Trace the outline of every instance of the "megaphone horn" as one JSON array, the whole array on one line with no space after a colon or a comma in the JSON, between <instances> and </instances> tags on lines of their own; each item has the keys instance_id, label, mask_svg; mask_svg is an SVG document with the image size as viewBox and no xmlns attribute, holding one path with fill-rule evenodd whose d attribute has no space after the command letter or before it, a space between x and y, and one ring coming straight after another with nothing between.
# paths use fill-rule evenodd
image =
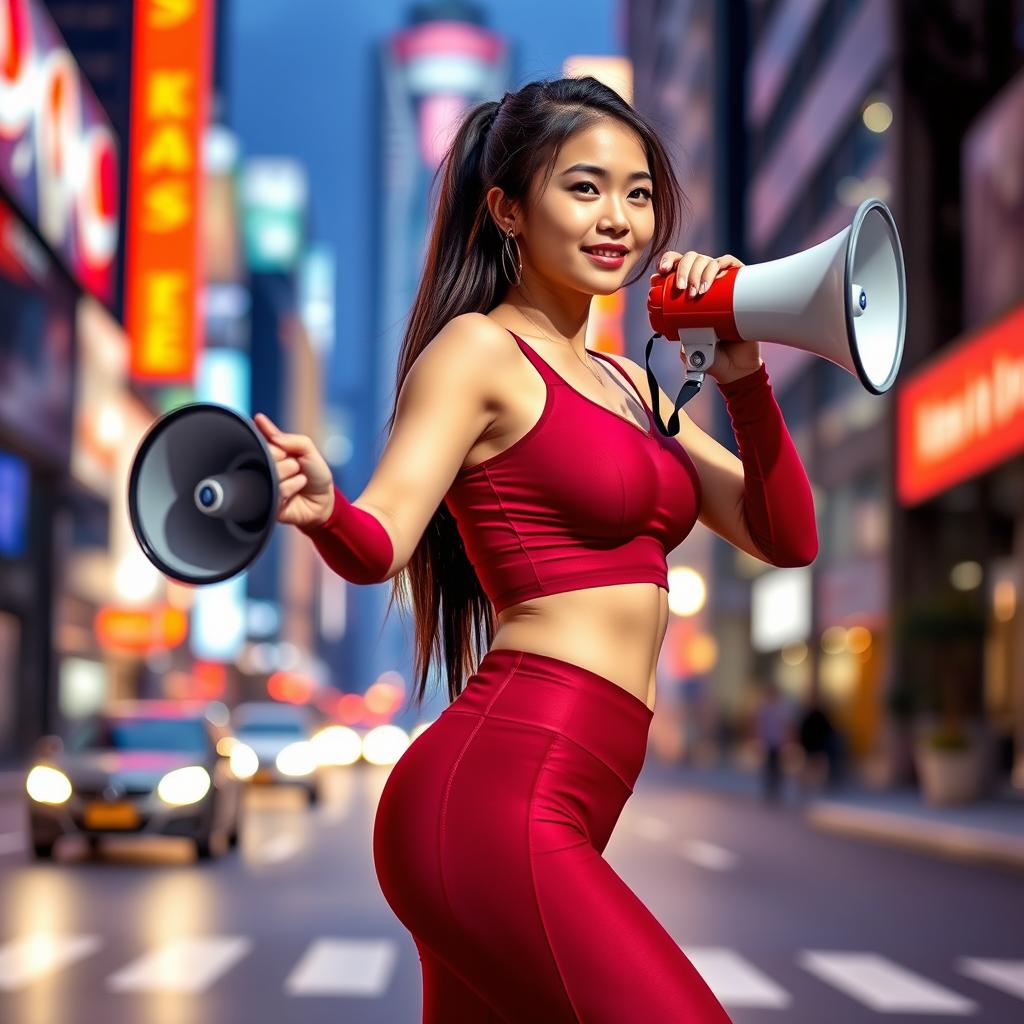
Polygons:
<instances>
[{"instance_id":1,"label":"megaphone horn","mask_svg":"<svg viewBox=\"0 0 1024 1024\"><path fill-rule=\"evenodd\" d=\"M824 357L856 376L870 393L881 394L893 387L902 359L906 326L906 280L902 250L893 215L883 200L872 198L860 203L850 226L812 248L778 260L726 270L699 299L689 299L686 290L676 289L674 274L655 284L648 293L648 309L653 330L671 340L679 340L691 390L678 408L698 391L718 340L764 340L794 347Z\"/></svg>"},{"instance_id":2,"label":"megaphone horn","mask_svg":"<svg viewBox=\"0 0 1024 1024\"><path fill-rule=\"evenodd\" d=\"M128 508L132 529L145 554L163 574L185 583L197 585L223 581L243 570L263 551L275 524L279 495L275 463L266 442L253 422L233 409L215 403L190 403L160 416L141 440L133 458L128 483Z\"/></svg>"}]
</instances>

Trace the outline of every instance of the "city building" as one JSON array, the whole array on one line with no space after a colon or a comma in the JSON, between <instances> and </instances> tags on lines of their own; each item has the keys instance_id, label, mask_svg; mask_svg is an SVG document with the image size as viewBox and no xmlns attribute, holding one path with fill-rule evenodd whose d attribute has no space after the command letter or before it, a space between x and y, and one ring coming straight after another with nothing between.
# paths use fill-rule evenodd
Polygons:
<instances>
[{"instance_id":1,"label":"city building","mask_svg":"<svg viewBox=\"0 0 1024 1024\"><path fill-rule=\"evenodd\" d=\"M1019 661L1019 613L1011 612L1020 569L1018 533L1020 423L987 452L935 470L921 426L950 380L943 350L977 345L994 374L1007 372L1004 358L992 363L993 345L1019 354L1023 336L1012 318L1021 294L1018 203L1000 193L998 169L1019 166L1019 101L1006 85L1021 66L1024 39L1021 4L894 3L884 0L754 0L745 4L676 3L632 6L630 51L637 69L637 103L676 126L688 152L702 152L690 139L702 130L705 88L716 90L708 136L726 139L739 119L747 139L732 150L744 164L743 183L723 174L714 180L706 209L742 210L742 236L704 233L705 215L683 246L709 252L733 251L749 264L780 259L811 247L846 228L861 200L878 196L890 206L899 229L907 271L907 333L900 378L891 392L877 397L831 361L780 344L761 345L775 393L814 487L821 551L811 567L779 570L735 552L718 559L711 588L719 659L713 673L715 694L729 713L737 690L773 676L797 703L820 695L847 742L849 756L866 778L882 784L906 781L914 772L921 746L914 725L957 716L990 741L1004 774L1011 764L1008 735L1019 736L1024 675ZM990 627L974 634L946 695L911 656L907 633L943 592L969 621L971 605ZM994 286L979 265L993 249L1008 256ZM725 69L731 62L746 81L742 102L734 108ZM720 442L732 445L728 422L720 415L715 427ZM701 30L713 6L716 20L710 34ZM699 171L685 180L702 195ZM706 61L716 73L690 77Z\"/></svg>"}]
</instances>

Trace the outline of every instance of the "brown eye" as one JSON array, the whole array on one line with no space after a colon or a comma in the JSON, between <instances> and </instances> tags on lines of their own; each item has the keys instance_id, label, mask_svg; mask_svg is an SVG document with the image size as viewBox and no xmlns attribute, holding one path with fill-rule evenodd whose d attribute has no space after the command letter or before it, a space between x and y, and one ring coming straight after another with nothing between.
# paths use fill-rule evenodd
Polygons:
<instances>
[{"instance_id":1,"label":"brown eye","mask_svg":"<svg viewBox=\"0 0 1024 1024\"><path fill-rule=\"evenodd\" d=\"M581 191L581 188L585 186L592 188L594 188L593 183L586 181L581 181L570 187L569 191ZM649 201L653 198L652 193L646 188L640 187L633 190L632 194L636 192L642 192ZM581 192L581 194L589 194L585 193Z\"/></svg>"}]
</instances>

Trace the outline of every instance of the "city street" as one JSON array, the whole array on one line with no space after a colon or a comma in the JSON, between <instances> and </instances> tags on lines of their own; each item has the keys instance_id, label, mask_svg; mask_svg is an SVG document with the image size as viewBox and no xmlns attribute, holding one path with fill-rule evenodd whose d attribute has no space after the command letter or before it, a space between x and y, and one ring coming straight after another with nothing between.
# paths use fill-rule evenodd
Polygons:
<instances>
[{"instance_id":1,"label":"city street","mask_svg":"<svg viewBox=\"0 0 1024 1024\"><path fill-rule=\"evenodd\" d=\"M475 1024L473 1016L522 1024L719 1024L855 1024L886 1020L1024 1022L1024 0L684 0L385 0L368 4L274 0L0 0L0 1024ZM458 699L462 704L404 766L419 786L384 790L396 760ZM622 880L665 931L637 913Z\"/></svg>"},{"instance_id":2,"label":"city street","mask_svg":"<svg viewBox=\"0 0 1024 1024\"><path fill-rule=\"evenodd\" d=\"M331 775L321 805L308 809L299 792L284 788L250 791L239 851L200 865L185 841L113 839L93 858L69 839L52 863L30 863L25 852L20 802L9 795L0 806L0 1020L31 1024L116 1024L120 1022L250 1024L294 1019L306 1022L417 1022L420 1014L420 979L415 947L379 893L372 866L370 841L373 811L388 770L364 764ZM650 760L605 852L608 859L675 937L736 1020L852 1024L894 1014L910 1022L961 1016L992 1023L1020 1021L1024 1003L1020 926L1024 876L1009 869L966 865L812 830L792 805L769 809L748 796L683 790L668 770Z\"/></svg>"}]
</instances>

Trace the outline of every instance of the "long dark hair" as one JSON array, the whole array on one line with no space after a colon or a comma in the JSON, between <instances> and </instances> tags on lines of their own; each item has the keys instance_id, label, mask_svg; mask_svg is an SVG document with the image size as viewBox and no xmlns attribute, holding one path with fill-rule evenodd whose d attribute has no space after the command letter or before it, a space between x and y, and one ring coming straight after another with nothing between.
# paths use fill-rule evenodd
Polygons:
<instances>
[{"instance_id":1,"label":"long dark hair","mask_svg":"<svg viewBox=\"0 0 1024 1024\"><path fill-rule=\"evenodd\" d=\"M485 198L490 187L499 186L508 198L526 202L534 175L542 169L551 174L560 148L570 136L605 117L612 116L634 130L645 149L653 179L652 198L657 224L644 265L624 286L634 283L675 237L682 210L689 205L654 127L613 90L590 76L530 82L501 101L487 101L469 109L438 169L442 182L419 285L399 354L394 404L385 428L390 434L397 412L397 400L406 376L419 354L452 318L468 312L487 313L502 301L509 284L501 269L502 235L490 214ZM442 501L406 567L393 577L388 612L395 601L405 610L411 597L415 627L415 703L422 705L431 663L444 659L449 699L454 700L494 637L496 621L492 607L469 560L450 511Z\"/></svg>"}]
</instances>

